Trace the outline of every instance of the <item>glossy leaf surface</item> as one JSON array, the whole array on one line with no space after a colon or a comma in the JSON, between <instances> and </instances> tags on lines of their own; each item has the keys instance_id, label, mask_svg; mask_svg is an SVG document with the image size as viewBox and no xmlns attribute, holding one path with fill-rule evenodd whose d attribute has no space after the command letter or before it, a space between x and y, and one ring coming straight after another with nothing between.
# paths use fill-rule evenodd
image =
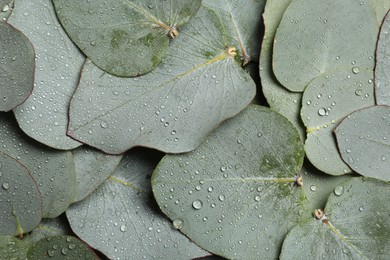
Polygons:
<instances>
[{"instance_id":1,"label":"glossy leaf surface","mask_svg":"<svg viewBox=\"0 0 390 260\"><path fill-rule=\"evenodd\" d=\"M160 162L153 174L152 181L153 193L162 211L172 220L175 227L179 229L196 243L210 252L231 259L272 259L277 257L282 241L288 230L304 217L303 212L305 202L303 190L299 187L294 187L303 159L303 145L296 130L286 118L267 108L258 106L250 106L237 116L223 123L194 151L180 155L167 155Z\"/></svg>"}]
</instances>

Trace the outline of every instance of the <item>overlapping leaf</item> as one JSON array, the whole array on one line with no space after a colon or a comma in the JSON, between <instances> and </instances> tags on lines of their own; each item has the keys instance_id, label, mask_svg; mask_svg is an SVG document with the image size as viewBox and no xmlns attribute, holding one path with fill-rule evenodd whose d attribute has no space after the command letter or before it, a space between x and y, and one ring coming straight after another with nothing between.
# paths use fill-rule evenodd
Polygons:
<instances>
[{"instance_id":1,"label":"overlapping leaf","mask_svg":"<svg viewBox=\"0 0 390 260\"><path fill-rule=\"evenodd\" d=\"M23 134L17 126L10 114L0 113L0 152L14 158L19 162L25 166L32 175L36 182L41 193L43 201L43 217L56 217L65 211L74 198L75 188L76 183L73 159L71 152L58 151L39 144ZM24 193L25 199L31 195Z\"/></svg>"},{"instance_id":2,"label":"overlapping leaf","mask_svg":"<svg viewBox=\"0 0 390 260\"><path fill-rule=\"evenodd\" d=\"M343 190L334 193L330 195L324 211L325 215L320 219L314 219L305 223L300 223L289 232L284 242L280 259L302 259L302 256L309 256L314 259L325 258L334 260L343 259L387 259L390 248L390 223L388 215L390 208L388 201L390 194L390 188L388 183L372 179L353 178L353 179L342 184Z\"/></svg>"},{"instance_id":3,"label":"overlapping leaf","mask_svg":"<svg viewBox=\"0 0 390 260\"><path fill-rule=\"evenodd\" d=\"M121 1L117 0L105 1L101 0L87 1L70 1L54 0L56 11L62 24L71 38L93 63L103 70L118 76L136 76L144 74L154 69L161 61L167 50L169 42L169 35L173 38L179 33L177 27L182 25L190 19L199 9L202 0L178 0L158 1L150 0L146 1L134 0Z\"/></svg>"},{"instance_id":4,"label":"overlapping leaf","mask_svg":"<svg viewBox=\"0 0 390 260\"><path fill-rule=\"evenodd\" d=\"M166 58L159 67L149 74L133 79L120 78L106 74L88 61L84 66L79 86L72 100L70 110L70 122L68 134L76 139L98 148L108 153L120 153L135 146L141 146L152 147L167 152L176 153L189 151L197 147L209 132L224 120L235 115L247 106L255 96L255 84L248 74L243 70L235 59L236 52L234 46L229 46L222 24L214 12L203 7L181 32L181 37L175 40L170 48Z\"/></svg>"},{"instance_id":5,"label":"overlapping leaf","mask_svg":"<svg viewBox=\"0 0 390 260\"><path fill-rule=\"evenodd\" d=\"M344 119L335 131L340 153L344 161L355 171L365 176L372 177L387 181L390 181L390 107L386 106L376 106L356 111Z\"/></svg>"},{"instance_id":6,"label":"overlapping leaf","mask_svg":"<svg viewBox=\"0 0 390 260\"><path fill-rule=\"evenodd\" d=\"M150 153L146 153L139 150L133 150L125 155L115 173L96 190L83 201L73 204L66 213L73 230L79 237L111 259L151 259L155 258L166 259L190 259L207 255L209 254L202 250L173 228L171 223L159 212L155 208L155 203L151 200L150 175L157 162Z\"/></svg>"},{"instance_id":7,"label":"overlapping leaf","mask_svg":"<svg viewBox=\"0 0 390 260\"><path fill-rule=\"evenodd\" d=\"M265 32L261 46L260 65L259 65L262 90L271 108L288 118L300 132L302 138L305 137L304 127L300 118L300 113L302 94L289 91L278 82L272 70L272 54L274 38L277 28L282 18L284 12L292 0L267 0L263 16L265 27Z\"/></svg>"},{"instance_id":8,"label":"overlapping leaf","mask_svg":"<svg viewBox=\"0 0 390 260\"><path fill-rule=\"evenodd\" d=\"M382 24L377 46L376 55L375 78L375 87L376 101L378 105L384 104L385 105L390 105L390 43L390 13L388 13L385 18Z\"/></svg>"},{"instance_id":9,"label":"overlapping leaf","mask_svg":"<svg viewBox=\"0 0 390 260\"><path fill-rule=\"evenodd\" d=\"M42 200L40 192L35 181L26 168L15 159L7 155L0 152L0 200L1 204L0 219L1 220L0 231L0 235L18 235L23 236L23 232L29 232L35 228L40 222L42 215Z\"/></svg>"},{"instance_id":10,"label":"overlapping leaf","mask_svg":"<svg viewBox=\"0 0 390 260\"><path fill-rule=\"evenodd\" d=\"M0 86L0 111L8 111L12 109L23 102L30 94L33 88L35 63L34 58L34 50L32 44L22 33L6 23L0 22L0 33L1 37L0 44L0 73L1 77Z\"/></svg>"},{"instance_id":11,"label":"overlapping leaf","mask_svg":"<svg viewBox=\"0 0 390 260\"><path fill-rule=\"evenodd\" d=\"M175 226L199 245L209 251L230 259L273 259L277 257L284 237L289 229L305 217L305 200L303 190L295 185L303 159L303 145L296 130L288 120L270 109L258 106L250 106L240 114L222 124L194 151L180 155L166 155L159 164L153 174L152 181L153 193L162 211L172 219Z\"/></svg>"},{"instance_id":12,"label":"overlapping leaf","mask_svg":"<svg viewBox=\"0 0 390 260\"><path fill-rule=\"evenodd\" d=\"M24 132L36 140L49 146L59 149L73 149L81 144L66 135L66 129L68 122L68 107L70 99L78 82L79 74L84 59L83 56L71 42L57 20L52 4L51 0L18 0L8 22L24 33L30 40L35 48L36 54L35 88L30 96L22 105L17 107L14 112L20 126Z\"/></svg>"}]
</instances>

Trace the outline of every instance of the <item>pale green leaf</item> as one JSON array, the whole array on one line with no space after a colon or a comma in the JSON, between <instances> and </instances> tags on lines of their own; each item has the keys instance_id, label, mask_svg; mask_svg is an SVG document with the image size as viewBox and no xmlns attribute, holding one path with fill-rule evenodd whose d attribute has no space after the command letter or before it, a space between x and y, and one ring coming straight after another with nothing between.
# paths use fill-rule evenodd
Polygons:
<instances>
[{"instance_id":1,"label":"pale green leaf","mask_svg":"<svg viewBox=\"0 0 390 260\"><path fill-rule=\"evenodd\" d=\"M0 113L0 139L1 141L0 152L17 159L20 163L24 165L32 175L36 182L43 198L43 217L56 217L66 210L69 205L74 199L76 182L72 152L59 151L49 148L34 141L21 132L16 123L10 114Z\"/></svg>"},{"instance_id":2,"label":"pale green leaf","mask_svg":"<svg viewBox=\"0 0 390 260\"><path fill-rule=\"evenodd\" d=\"M377 38L382 17L390 7L390 0L346 0L342 1L326 0L318 2L317 0L296 0L291 3L284 14L275 37L273 63L274 72L281 84L291 91L303 91L312 80L321 75L335 69L349 69L372 70L374 66L374 58Z\"/></svg>"},{"instance_id":3,"label":"pale green leaf","mask_svg":"<svg viewBox=\"0 0 390 260\"><path fill-rule=\"evenodd\" d=\"M118 76L136 76L144 74L156 68L165 54L169 43L169 34L173 39L178 32L179 27L189 20L189 18L197 12L202 0L176 0L160 1L150 0L146 1L136 0L129 0L125 1L119 0L70 1L54 0L56 11L62 24L71 38L84 53L96 65L103 70Z\"/></svg>"},{"instance_id":4,"label":"pale green leaf","mask_svg":"<svg viewBox=\"0 0 390 260\"><path fill-rule=\"evenodd\" d=\"M376 53L375 79L375 89L376 101L378 105L382 104L386 105L390 105L390 46L390 13L388 13L383 22L380 33L377 46Z\"/></svg>"},{"instance_id":5,"label":"pale green leaf","mask_svg":"<svg viewBox=\"0 0 390 260\"><path fill-rule=\"evenodd\" d=\"M73 151L75 166L77 186L76 197L74 202L80 201L86 197L92 192L105 180L112 174L113 174L123 155L111 155L105 154L97 150L86 147L81 147Z\"/></svg>"},{"instance_id":6,"label":"pale green leaf","mask_svg":"<svg viewBox=\"0 0 390 260\"><path fill-rule=\"evenodd\" d=\"M295 93L289 91L278 82L272 70L272 55L274 36L283 14L286 9L292 0L267 0L263 16L265 28L265 32L262 43L261 48L260 62L259 66L262 90L265 97L270 107L289 119L298 130L303 140L305 136L305 130L300 117L300 113L302 93Z\"/></svg>"},{"instance_id":7,"label":"pale green leaf","mask_svg":"<svg viewBox=\"0 0 390 260\"><path fill-rule=\"evenodd\" d=\"M373 71L363 71L351 70L349 71L335 71L331 73L326 73L312 81L305 90L303 97L301 114L303 122L307 128L307 138L305 144L305 148L306 154L311 163L320 170L332 175L341 175L352 171L342 159L339 153L333 131L338 123L351 112L364 107L374 105Z\"/></svg>"},{"instance_id":8,"label":"pale green leaf","mask_svg":"<svg viewBox=\"0 0 390 260\"><path fill-rule=\"evenodd\" d=\"M189 259L209 255L190 241L178 231L173 229L172 225L155 207L155 202L151 199L150 176L156 164L156 160L151 153L138 150L134 150L124 155L115 173L106 180L102 185L83 201L73 204L66 213L73 231L82 239L94 248L100 251L111 259Z\"/></svg>"},{"instance_id":9,"label":"pale green leaf","mask_svg":"<svg viewBox=\"0 0 390 260\"><path fill-rule=\"evenodd\" d=\"M353 170L364 176L377 178L386 181L390 181L390 107L386 106L376 106L355 111L342 121L335 131L340 152L343 159Z\"/></svg>"},{"instance_id":10,"label":"pale green leaf","mask_svg":"<svg viewBox=\"0 0 390 260\"><path fill-rule=\"evenodd\" d=\"M0 86L0 111L8 111L25 101L30 94L33 88L35 63L34 58L34 50L32 44L22 33L6 23L0 21L0 33L1 37L0 44L0 73L1 77Z\"/></svg>"},{"instance_id":11,"label":"pale green leaf","mask_svg":"<svg viewBox=\"0 0 390 260\"><path fill-rule=\"evenodd\" d=\"M197 14L181 32L181 36L175 40L170 48L166 58L159 67L150 73L138 78L119 78L105 73L88 61L84 66L79 86L72 100L70 110L70 122L68 134L78 140L109 153L119 154L135 146L151 147L165 152L178 153L192 150L197 147L210 132L224 120L237 114L249 104L255 95L255 84L248 74L240 67L240 63L236 62L233 47L226 49L228 45L225 33L221 23L215 13L205 8L201 8Z\"/></svg>"},{"instance_id":12,"label":"pale green leaf","mask_svg":"<svg viewBox=\"0 0 390 260\"><path fill-rule=\"evenodd\" d=\"M153 174L152 185L154 195L162 211L172 220L174 225L196 243L210 252L231 259L273 259L277 257L284 237L290 228L306 217L304 192L296 184L304 156L302 143L296 130L287 119L268 108L252 105L241 113L223 123L194 151L179 155L167 155L161 160Z\"/></svg>"},{"instance_id":13,"label":"pale green leaf","mask_svg":"<svg viewBox=\"0 0 390 260\"><path fill-rule=\"evenodd\" d=\"M1 206L0 217L1 221L0 230L0 235L16 235L23 236L23 233L31 232L39 223L42 216L42 200L40 192L34 179L24 165L23 165L15 159L1 152L0 153L0 198Z\"/></svg>"},{"instance_id":14,"label":"pale green leaf","mask_svg":"<svg viewBox=\"0 0 390 260\"><path fill-rule=\"evenodd\" d=\"M81 144L66 135L66 129L68 122L68 108L70 99L76 87L79 77L79 73L84 60L83 56L71 42L57 20L52 4L51 0L18 0L8 22L24 33L30 40L35 48L36 54L35 86L33 92L29 97L22 105L17 107L14 112L20 126L25 133L36 140L51 147L59 149L73 149Z\"/></svg>"},{"instance_id":15,"label":"pale green leaf","mask_svg":"<svg viewBox=\"0 0 390 260\"><path fill-rule=\"evenodd\" d=\"M331 194L329 198L324 211L326 215L321 219L313 219L305 223L300 223L289 232L284 242L280 259L302 259L302 256L310 256L311 259L321 259L325 258L330 260L349 259L388 259L388 254L390 250L390 220L389 216L390 206L388 199L390 195L390 184L384 182L372 179L353 178L353 179L342 184L343 192Z\"/></svg>"}]
</instances>

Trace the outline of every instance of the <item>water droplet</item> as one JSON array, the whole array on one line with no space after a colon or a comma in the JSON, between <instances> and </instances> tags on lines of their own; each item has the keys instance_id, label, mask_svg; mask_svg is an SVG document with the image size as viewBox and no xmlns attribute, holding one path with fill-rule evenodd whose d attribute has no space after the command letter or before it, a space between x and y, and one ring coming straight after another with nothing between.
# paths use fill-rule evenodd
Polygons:
<instances>
[{"instance_id":1,"label":"water droplet","mask_svg":"<svg viewBox=\"0 0 390 260\"><path fill-rule=\"evenodd\" d=\"M175 229L181 229L183 227L184 223L182 219L178 218L174 220L173 221L173 225Z\"/></svg>"},{"instance_id":2,"label":"water droplet","mask_svg":"<svg viewBox=\"0 0 390 260\"><path fill-rule=\"evenodd\" d=\"M348 153L351 153L351 149L346 149L347 154Z\"/></svg>"},{"instance_id":3,"label":"water droplet","mask_svg":"<svg viewBox=\"0 0 390 260\"><path fill-rule=\"evenodd\" d=\"M354 67L353 66L352 71L354 74L358 74L360 71L358 67Z\"/></svg>"},{"instance_id":4,"label":"water droplet","mask_svg":"<svg viewBox=\"0 0 390 260\"><path fill-rule=\"evenodd\" d=\"M327 115L326 114L326 109L325 108L321 108L318 110L318 114L321 116Z\"/></svg>"},{"instance_id":5,"label":"water droplet","mask_svg":"<svg viewBox=\"0 0 390 260\"><path fill-rule=\"evenodd\" d=\"M311 191L315 192L317 190L316 186L312 185L310 188Z\"/></svg>"},{"instance_id":6,"label":"water droplet","mask_svg":"<svg viewBox=\"0 0 390 260\"><path fill-rule=\"evenodd\" d=\"M209 187L207 190L210 192L214 191L213 190L213 187Z\"/></svg>"},{"instance_id":7,"label":"water droplet","mask_svg":"<svg viewBox=\"0 0 390 260\"><path fill-rule=\"evenodd\" d=\"M203 204L202 201L198 200L194 200L196 201L193 201L192 205L194 209L198 210L202 208Z\"/></svg>"},{"instance_id":8,"label":"water droplet","mask_svg":"<svg viewBox=\"0 0 390 260\"><path fill-rule=\"evenodd\" d=\"M385 161L386 159L386 157L382 155L381 158L382 161Z\"/></svg>"},{"instance_id":9,"label":"water droplet","mask_svg":"<svg viewBox=\"0 0 390 260\"><path fill-rule=\"evenodd\" d=\"M359 89L360 90L356 90L355 93L355 95L360 96L362 95L363 91Z\"/></svg>"},{"instance_id":10,"label":"water droplet","mask_svg":"<svg viewBox=\"0 0 390 260\"><path fill-rule=\"evenodd\" d=\"M103 121L103 122L100 123L100 126L103 128L107 128L108 126L108 124L107 123Z\"/></svg>"},{"instance_id":11,"label":"water droplet","mask_svg":"<svg viewBox=\"0 0 390 260\"><path fill-rule=\"evenodd\" d=\"M226 171L226 166L221 166L220 169L223 173L224 172Z\"/></svg>"},{"instance_id":12,"label":"water droplet","mask_svg":"<svg viewBox=\"0 0 390 260\"><path fill-rule=\"evenodd\" d=\"M121 231L124 232L128 229L127 228L125 225L121 225L120 228Z\"/></svg>"},{"instance_id":13,"label":"water droplet","mask_svg":"<svg viewBox=\"0 0 390 260\"><path fill-rule=\"evenodd\" d=\"M10 187L8 182L4 182L2 185L3 189L8 190L9 188Z\"/></svg>"},{"instance_id":14,"label":"water droplet","mask_svg":"<svg viewBox=\"0 0 390 260\"><path fill-rule=\"evenodd\" d=\"M53 250L48 250L47 253L49 257L53 257L55 255L55 251Z\"/></svg>"},{"instance_id":15,"label":"water droplet","mask_svg":"<svg viewBox=\"0 0 390 260\"><path fill-rule=\"evenodd\" d=\"M343 194L344 190L343 186L337 186L334 190L334 194L338 196L341 196Z\"/></svg>"},{"instance_id":16,"label":"water droplet","mask_svg":"<svg viewBox=\"0 0 390 260\"><path fill-rule=\"evenodd\" d=\"M363 207L360 207L359 210L360 211L362 212L364 209Z\"/></svg>"},{"instance_id":17,"label":"water droplet","mask_svg":"<svg viewBox=\"0 0 390 260\"><path fill-rule=\"evenodd\" d=\"M255 198L255 201L259 202L261 199L262 198L258 195L256 196L255 196L254 200Z\"/></svg>"},{"instance_id":18,"label":"water droplet","mask_svg":"<svg viewBox=\"0 0 390 260\"><path fill-rule=\"evenodd\" d=\"M74 244L69 244L68 248L71 250L77 247L76 246L75 244Z\"/></svg>"},{"instance_id":19,"label":"water droplet","mask_svg":"<svg viewBox=\"0 0 390 260\"><path fill-rule=\"evenodd\" d=\"M66 248L62 248L61 252L63 255L67 255L67 253L68 249Z\"/></svg>"},{"instance_id":20,"label":"water droplet","mask_svg":"<svg viewBox=\"0 0 390 260\"><path fill-rule=\"evenodd\" d=\"M218 197L221 202L225 200L225 196L223 195L219 195L219 197Z\"/></svg>"}]
</instances>

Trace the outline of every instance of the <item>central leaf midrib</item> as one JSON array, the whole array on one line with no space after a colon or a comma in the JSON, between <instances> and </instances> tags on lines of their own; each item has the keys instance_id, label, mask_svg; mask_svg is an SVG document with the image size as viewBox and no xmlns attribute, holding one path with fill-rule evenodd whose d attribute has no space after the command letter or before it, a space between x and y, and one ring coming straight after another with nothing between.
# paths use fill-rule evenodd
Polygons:
<instances>
[{"instance_id":1,"label":"central leaf midrib","mask_svg":"<svg viewBox=\"0 0 390 260\"><path fill-rule=\"evenodd\" d=\"M138 192L146 192L145 190L139 187L133 183L123 180L120 179L112 176L111 175L108 179L117 183L121 184L134 190Z\"/></svg>"}]
</instances>

